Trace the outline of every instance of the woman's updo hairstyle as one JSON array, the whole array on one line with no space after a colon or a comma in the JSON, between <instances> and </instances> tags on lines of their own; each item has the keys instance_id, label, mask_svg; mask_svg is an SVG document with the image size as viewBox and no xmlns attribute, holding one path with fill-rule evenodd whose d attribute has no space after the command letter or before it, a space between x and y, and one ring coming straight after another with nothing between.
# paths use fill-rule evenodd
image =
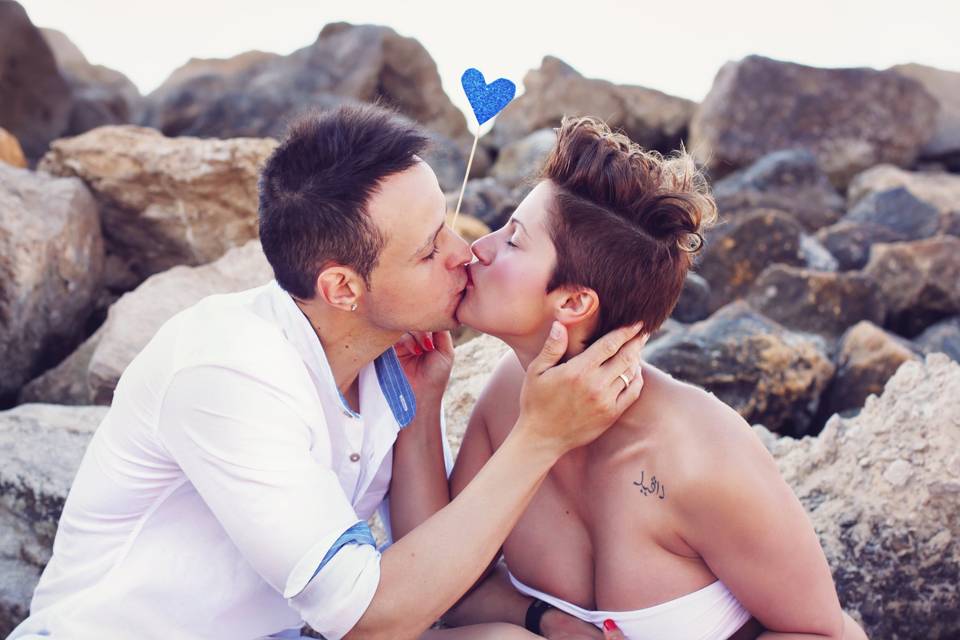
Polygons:
<instances>
[{"instance_id":1,"label":"woman's updo hairstyle","mask_svg":"<svg viewBox=\"0 0 960 640\"><path fill-rule=\"evenodd\" d=\"M641 148L624 134L614 132L604 123L592 117L563 118L556 142L539 177L552 182L556 194L550 210L551 234L557 253L557 264L548 286L548 292L562 286L586 286L597 292L600 302L600 321L589 342L617 327L643 320L645 332L653 332L669 317L680 295L686 275L704 242L704 230L716 220L717 209L704 177L696 167L690 155L681 149L668 157Z\"/></svg>"}]
</instances>

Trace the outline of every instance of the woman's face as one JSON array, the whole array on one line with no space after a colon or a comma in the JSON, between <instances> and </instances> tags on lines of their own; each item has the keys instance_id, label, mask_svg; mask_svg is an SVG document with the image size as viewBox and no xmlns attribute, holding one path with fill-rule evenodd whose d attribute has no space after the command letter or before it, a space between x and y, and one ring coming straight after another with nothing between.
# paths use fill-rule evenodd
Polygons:
<instances>
[{"instance_id":1,"label":"woman's face","mask_svg":"<svg viewBox=\"0 0 960 640\"><path fill-rule=\"evenodd\" d=\"M554 187L549 181L541 181L519 205L511 219L504 227L481 238L472 244L472 251L477 259L468 268L470 279L456 315L460 322L479 331L499 337L545 335L555 316L554 301L546 289L556 263L556 252L548 230L549 218L548 207L552 200Z\"/></svg>"}]
</instances>

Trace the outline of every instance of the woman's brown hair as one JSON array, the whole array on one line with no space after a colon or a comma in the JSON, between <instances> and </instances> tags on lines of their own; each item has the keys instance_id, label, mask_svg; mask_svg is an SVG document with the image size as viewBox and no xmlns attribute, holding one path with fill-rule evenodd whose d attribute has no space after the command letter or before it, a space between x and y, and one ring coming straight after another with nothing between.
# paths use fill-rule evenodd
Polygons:
<instances>
[{"instance_id":1,"label":"woman's brown hair","mask_svg":"<svg viewBox=\"0 0 960 640\"><path fill-rule=\"evenodd\" d=\"M588 344L612 329L642 320L645 332L653 332L669 317L679 297L687 273L702 246L704 229L715 221L717 209L703 174L698 171L690 155L681 149L668 157L639 147L623 134L612 132L606 124L592 117L563 118L556 142L539 177L551 181L557 192L550 210L551 232L558 260L547 291L563 286L585 286L594 290L600 299L599 323Z\"/></svg>"}]
</instances>

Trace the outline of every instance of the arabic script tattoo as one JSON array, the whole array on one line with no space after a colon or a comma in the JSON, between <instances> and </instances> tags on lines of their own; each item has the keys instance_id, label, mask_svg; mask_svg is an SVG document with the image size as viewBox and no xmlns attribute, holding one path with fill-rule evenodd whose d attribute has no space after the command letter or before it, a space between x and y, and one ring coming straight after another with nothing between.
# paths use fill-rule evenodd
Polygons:
<instances>
[{"instance_id":1,"label":"arabic script tattoo","mask_svg":"<svg viewBox=\"0 0 960 640\"><path fill-rule=\"evenodd\" d=\"M644 478L644 473L642 470L639 482L635 481L632 483L636 486L639 487L644 497L652 495L656 496L661 500L665 499L665 488L662 482L658 481L655 475L651 476L649 483L645 483Z\"/></svg>"}]
</instances>

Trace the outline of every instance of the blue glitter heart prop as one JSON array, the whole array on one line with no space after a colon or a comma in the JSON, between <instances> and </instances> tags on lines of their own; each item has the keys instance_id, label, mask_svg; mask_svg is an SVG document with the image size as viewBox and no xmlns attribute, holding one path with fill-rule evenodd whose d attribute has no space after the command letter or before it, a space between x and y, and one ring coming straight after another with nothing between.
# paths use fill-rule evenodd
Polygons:
<instances>
[{"instance_id":1,"label":"blue glitter heart prop","mask_svg":"<svg viewBox=\"0 0 960 640\"><path fill-rule=\"evenodd\" d=\"M473 67L464 72L461 78L461 83L478 121L481 125L495 116L514 98L516 91L515 84L509 80L501 78L487 84L482 73Z\"/></svg>"}]
</instances>

